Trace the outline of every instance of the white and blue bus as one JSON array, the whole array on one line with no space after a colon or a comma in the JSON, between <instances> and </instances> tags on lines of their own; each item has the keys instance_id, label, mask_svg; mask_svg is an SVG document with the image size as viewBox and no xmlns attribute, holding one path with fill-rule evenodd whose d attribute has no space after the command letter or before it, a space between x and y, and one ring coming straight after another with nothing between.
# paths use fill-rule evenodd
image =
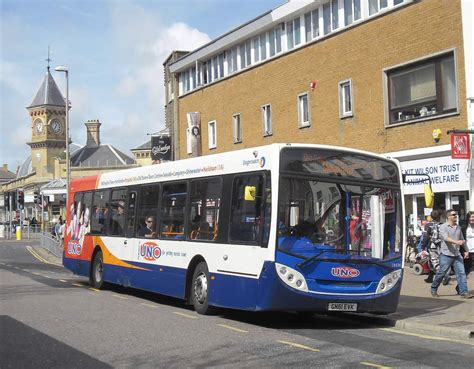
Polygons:
<instances>
[{"instance_id":1,"label":"white and blue bus","mask_svg":"<svg viewBox=\"0 0 474 369\"><path fill-rule=\"evenodd\" d=\"M256 311L274 310L324 312L331 311L367 312L384 314L396 311L399 298L403 273L404 215L401 171L397 161L368 152L328 146L301 144L274 144L265 146L107 173L101 175L73 180L70 187L63 265L76 274L88 277L95 288L102 288L105 283L118 284L180 298L193 305L197 313L206 314L216 307Z\"/></svg>"}]
</instances>

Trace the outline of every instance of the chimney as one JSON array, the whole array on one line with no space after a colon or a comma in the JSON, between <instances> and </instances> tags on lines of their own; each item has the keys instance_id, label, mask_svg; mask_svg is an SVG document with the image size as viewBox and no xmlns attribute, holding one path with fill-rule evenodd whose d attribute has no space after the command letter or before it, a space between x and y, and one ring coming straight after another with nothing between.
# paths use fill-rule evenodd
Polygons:
<instances>
[{"instance_id":1,"label":"chimney","mask_svg":"<svg viewBox=\"0 0 474 369\"><path fill-rule=\"evenodd\" d=\"M8 164L3 164L3 169L6 171L8 171Z\"/></svg>"},{"instance_id":2,"label":"chimney","mask_svg":"<svg viewBox=\"0 0 474 369\"><path fill-rule=\"evenodd\" d=\"M85 123L87 130L87 139L86 146L89 147L96 147L100 146L100 128L101 124L98 119L92 119L94 120L89 120Z\"/></svg>"}]
</instances>

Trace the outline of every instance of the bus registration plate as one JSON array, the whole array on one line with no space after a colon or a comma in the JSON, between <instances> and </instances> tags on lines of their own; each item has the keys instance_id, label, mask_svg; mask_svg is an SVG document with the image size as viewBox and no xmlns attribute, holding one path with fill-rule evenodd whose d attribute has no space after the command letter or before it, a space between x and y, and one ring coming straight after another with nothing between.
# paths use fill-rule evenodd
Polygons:
<instances>
[{"instance_id":1,"label":"bus registration plate","mask_svg":"<svg viewBox=\"0 0 474 369\"><path fill-rule=\"evenodd\" d=\"M328 304L328 311L357 311L357 303L337 303L333 302Z\"/></svg>"}]
</instances>

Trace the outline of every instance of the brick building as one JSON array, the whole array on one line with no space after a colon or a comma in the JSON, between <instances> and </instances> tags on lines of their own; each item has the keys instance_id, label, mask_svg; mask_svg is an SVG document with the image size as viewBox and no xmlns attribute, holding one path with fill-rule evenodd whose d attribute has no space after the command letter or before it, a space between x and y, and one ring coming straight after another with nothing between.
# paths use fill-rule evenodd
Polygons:
<instances>
[{"instance_id":1,"label":"brick building","mask_svg":"<svg viewBox=\"0 0 474 369\"><path fill-rule=\"evenodd\" d=\"M400 160L404 171L424 170L432 175L436 209L459 208L461 214L468 208L474 208L474 202L469 203L469 194L472 190L472 160L451 159L449 129L473 129L474 85L472 54L473 47L472 31L465 19L473 18L473 6L464 0L302 0L288 2L244 24L169 64L169 69L179 89L166 104L173 107L174 130L179 158L195 156L198 149L205 155L278 142L297 142L336 145L390 154ZM407 213L415 219L425 215L421 187L406 188ZM199 128L199 148L194 147L191 129L196 124ZM432 132L441 132L435 142Z\"/></svg>"}]
</instances>

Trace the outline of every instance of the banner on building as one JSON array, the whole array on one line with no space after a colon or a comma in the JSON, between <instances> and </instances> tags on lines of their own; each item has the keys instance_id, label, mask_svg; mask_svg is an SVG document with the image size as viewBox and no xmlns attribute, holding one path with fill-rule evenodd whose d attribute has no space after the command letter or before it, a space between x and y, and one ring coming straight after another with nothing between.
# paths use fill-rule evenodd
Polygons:
<instances>
[{"instance_id":1,"label":"banner on building","mask_svg":"<svg viewBox=\"0 0 474 369\"><path fill-rule=\"evenodd\" d=\"M167 161L171 160L171 137L167 136L151 136L151 157L153 161L161 161L165 160Z\"/></svg>"},{"instance_id":2,"label":"banner on building","mask_svg":"<svg viewBox=\"0 0 474 369\"><path fill-rule=\"evenodd\" d=\"M454 159L470 159L471 152L470 149L470 137L468 133L451 133L451 157Z\"/></svg>"}]
</instances>

